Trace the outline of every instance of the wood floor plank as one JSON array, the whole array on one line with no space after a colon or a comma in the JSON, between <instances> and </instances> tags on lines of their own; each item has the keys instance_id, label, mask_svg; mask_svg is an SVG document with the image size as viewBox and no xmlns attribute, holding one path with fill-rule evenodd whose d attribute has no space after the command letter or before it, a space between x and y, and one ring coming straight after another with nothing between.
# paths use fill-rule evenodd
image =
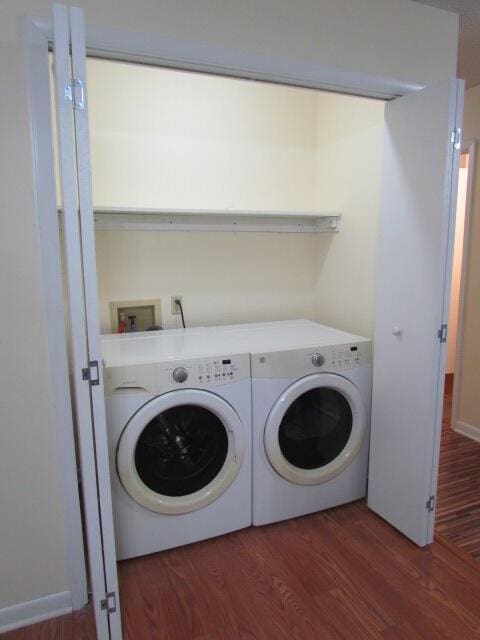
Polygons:
<instances>
[{"instance_id":1,"label":"wood floor plank","mask_svg":"<svg viewBox=\"0 0 480 640\"><path fill-rule=\"evenodd\" d=\"M446 638L480 638L480 572L460 559L447 548L435 543L426 549L419 549L371 512L360 502L329 511L270 526L247 529L224 537L145 557L119 563L122 612L126 640L281 640L285 639L366 640L442 640ZM82 612L5 634L4 640L94 640L93 617L88 609Z\"/></svg>"},{"instance_id":2,"label":"wood floor plank","mask_svg":"<svg viewBox=\"0 0 480 640\"><path fill-rule=\"evenodd\" d=\"M480 444L464 436L453 431L451 427L451 412L453 380L452 376L447 376L446 381L439 472L436 518L436 532L437 538L455 546L475 560L480 561Z\"/></svg>"}]
</instances>

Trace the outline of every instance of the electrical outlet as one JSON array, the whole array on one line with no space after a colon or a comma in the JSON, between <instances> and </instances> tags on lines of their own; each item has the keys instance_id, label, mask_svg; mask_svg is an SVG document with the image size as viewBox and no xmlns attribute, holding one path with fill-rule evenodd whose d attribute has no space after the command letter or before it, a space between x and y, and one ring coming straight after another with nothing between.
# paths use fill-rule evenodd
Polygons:
<instances>
[{"instance_id":1,"label":"electrical outlet","mask_svg":"<svg viewBox=\"0 0 480 640\"><path fill-rule=\"evenodd\" d=\"M175 295L171 297L171 314L174 315L179 315L180 313L180 309L178 305L177 306L176 302L178 299L183 306L183 297L180 295Z\"/></svg>"}]
</instances>

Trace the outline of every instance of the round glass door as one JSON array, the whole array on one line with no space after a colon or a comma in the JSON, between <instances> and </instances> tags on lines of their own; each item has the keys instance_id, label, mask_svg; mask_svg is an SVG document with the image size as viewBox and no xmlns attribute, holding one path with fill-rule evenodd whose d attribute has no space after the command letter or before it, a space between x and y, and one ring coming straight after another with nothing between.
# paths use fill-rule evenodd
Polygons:
<instances>
[{"instance_id":1,"label":"round glass door","mask_svg":"<svg viewBox=\"0 0 480 640\"><path fill-rule=\"evenodd\" d=\"M318 484L326 481L337 475L351 463L360 447L366 431L366 415L364 403L356 386L346 379L332 374L317 374L301 379L289 387L277 401L268 418L265 430L265 448L270 462L276 471L284 478L298 484Z\"/></svg>"},{"instance_id":2,"label":"round glass door","mask_svg":"<svg viewBox=\"0 0 480 640\"><path fill-rule=\"evenodd\" d=\"M198 390L183 390L168 393L153 400L139 410L128 423L120 439L117 451L117 470L123 487L136 502L153 511L174 514L186 513L207 505L221 495L229 486L237 474L243 457L244 442L242 425L238 416L231 406L216 395Z\"/></svg>"},{"instance_id":3,"label":"round glass door","mask_svg":"<svg viewBox=\"0 0 480 640\"><path fill-rule=\"evenodd\" d=\"M346 445L350 437L352 429L352 412L349 404L344 395L334 389L321 387L307 391L300 396L290 405L281 422L278 435L280 449L283 455L290 464L301 469L314 469L322 467L336 459Z\"/></svg>"},{"instance_id":4,"label":"round glass door","mask_svg":"<svg viewBox=\"0 0 480 640\"><path fill-rule=\"evenodd\" d=\"M218 474L226 460L228 449L228 437L225 427L217 416L205 408L193 405L181 405L160 413L147 424L139 437L135 450L135 465L138 474L143 483L154 492L167 496L185 496L200 490L210 483Z\"/></svg>"}]
</instances>

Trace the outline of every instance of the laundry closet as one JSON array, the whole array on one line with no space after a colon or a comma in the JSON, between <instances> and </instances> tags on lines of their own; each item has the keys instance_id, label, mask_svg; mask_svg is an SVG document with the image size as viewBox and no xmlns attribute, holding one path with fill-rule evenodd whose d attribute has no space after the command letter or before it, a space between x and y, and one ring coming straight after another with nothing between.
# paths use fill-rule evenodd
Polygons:
<instances>
[{"instance_id":1,"label":"laundry closet","mask_svg":"<svg viewBox=\"0 0 480 640\"><path fill-rule=\"evenodd\" d=\"M266 524L363 498L366 493L371 385L371 353L385 101L92 58L87 60L95 245L107 433L117 560L124 560L176 547L255 525ZM273 434L271 459L278 471L272 475L269 460L258 459L266 417L257 417L256 399L271 395L269 378L254 382L255 362L267 359L252 352L275 343L275 351L302 344L308 335L312 346L326 344L315 365L310 355L302 355L306 368L298 377L314 373L330 351L328 371L342 367L344 376L310 377L310 385L285 422L287 431L311 429L334 433L320 438L318 456L312 456L311 434L282 436L298 469L292 486L288 458L275 449L279 436ZM198 326L235 325L211 330L211 346L202 352L198 346L207 334L188 332ZM291 363L299 354L285 355L283 379L291 375ZM264 498L255 484L263 466L262 487L273 481ZM336 332L295 317L313 320L350 333ZM182 349L169 353L169 343L178 339ZM187 326L185 335L176 336L167 330ZM250 325L258 333L255 345L247 336ZM274 405L281 389L276 387L270 400ZM336 344L348 356L335 355ZM65 282L69 277L64 249Z\"/></svg>"},{"instance_id":2,"label":"laundry closet","mask_svg":"<svg viewBox=\"0 0 480 640\"><path fill-rule=\"evenodd\" d=\"M290 331L308 334L311 320L343 331L342 352L327 352L333 368L373 362L373 388L359 377L356 404L348 406L348 390L339 390L346 406L338 408L340 418L369 424L369 405L373 397L368 506L421 546L432 540L439 431L437 427L445 353L443 321L448 314L456 163L462 87L455 79L421 91L419 87L403 88L401 97L377 87L337 92L167 68L157 65L86 57L80 17L57 7L55 30L55 97L58 129L59 201L66 306L70 311L71 370L79 430L90 552L103 556L104 573L90 561L94 592L106 591L105 599L94 603L98 626L104 609L116 615L107 622L118 626L110 472L116 474L146 520L145 509L159 513L156 471L141 481L150 489L137 498L139 459L168 444L141 440L161 412L151 413L138 395L168 396L165 414L178 408L169 399L193 371L199 384L216 377L244 384L242 394L216 398L234 423L242 414L244 426L249 420L249 372L266 362L261 348L208 355L215 360L167 368L168 353L160 365L150 359L141 383L124 373L129 361L104 355L116 352L115 333L124 333L117 353L125 353L142 332L153 330L145 349L158 348L164 336L190 344L212 336L207 327L299 319ZM186 511L174 511L190 497L170 488L164 514L195 513L217 497L201 493L205 487L188 492L201 498ZM256 441L246 437L240 453L229 456L237 466L255 456ZM361 481L365 487L369 439L358 437L351 459L362 449ZM115 443L107 440L104 390L108 415L122 415ZM234 345L233 329L218 330L218 343ZM207 431L215 428L214 421L206 419L199 451L208 451ZM244 465L238 505L248 492L249 467ZM323 366L325 354L307 351L309 367ZM232 436L218 438L219 450L230 451ZM118 414L114 404L117 390L127 399ZM69 19L74 80L69 81ZM131 528L132 549L141 533L142 524ZM241 476L225 467L230 488ZM125 522L136 518L126 502ZM141 551L120 553L120 559L140 555ZM199 524L192 515L189 526L194 530ZM195 388L186 410L195 405ZM186 449L177 435L174 446ZM310 476L297 484L313 485ZM167 331L187 327L185 334ZM74 116L64 104L71 101ZM171 419L189 421L190 415Z\"/></svg>"},{"instance_id":3,"label":"laundry closet","mask_svg":"<svg viewBox=\"0 0 480 640\"><path fill-rule=\"evenodd\" d=\"M378 248L382 189L384 201L389 195L389 173L399 167L385 168L385 99L295 87L90 57L87 61L92 194L100 334L106 335L154 330L275 321L304 318L372 340L376 317L378 370L396 360L395 346L385 353L378 346L379 317L390 315L396 304L405 314L405 300L423 295L425 289L413 287L414 279L423 277L397 251L396 232L412 240L410 223L414 223L413 249L422 252L422 234L429 233L427 218L424 231L415 220L402 219L407 191L397 191L389 223L384 225L383 257ZM385 466L393 450L380 431L377 448L382 454L370 460L379 464L379 477L390 475ZM384 420L391 417L390 386L382 374L376 385L385 384ZM402 343L404 328L387 319L387 330L398 346ZM387 494L383 482L371 483L370 492L381 505ZM393 374L404 379L409 365L409 356ZM392 137L393 152L409 153L401 148L404 139ZM390 261L396 256L391 274L385 271L385 260ZM386 281L396 272L395 288ZM381 300L375 307L378 280ZM411 442L407 437L405 455L409 456ZM399 188L393 175L392 195ZM394 482L391 489L395 494L401 484ZM426 185L422 197L430 197ZM390 295L392 308L384 302Z\"/></svg>"}]
</instances>

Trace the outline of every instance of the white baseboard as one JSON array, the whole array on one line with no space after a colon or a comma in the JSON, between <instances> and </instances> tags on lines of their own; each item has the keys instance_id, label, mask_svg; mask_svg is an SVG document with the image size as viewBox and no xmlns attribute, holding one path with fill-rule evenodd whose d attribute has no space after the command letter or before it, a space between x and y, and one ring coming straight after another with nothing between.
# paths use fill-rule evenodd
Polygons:
<instances>
[{"instance_id":1,"label":"white baseboard","mask_svg":"<svg viewBox=\"0 0 480 640\"><path fill-rule=\"evenodd\" d=\"M480 443L480 427L476 427L467 423L461 421L457 421L457 422L453 428L454 431L472 439Z\"/></svg>"},{"instance_id":2,"label":"white baseboard","mask_svg":"<svg viewBox=\"0 0 480 640\"><path fill-rule=\"evenodd\" d=\"M70 591L65 591L22 603L0 609L0 634L20 627L22 627L72 612L72 600Z\"/></svg>"}]
</instances>

